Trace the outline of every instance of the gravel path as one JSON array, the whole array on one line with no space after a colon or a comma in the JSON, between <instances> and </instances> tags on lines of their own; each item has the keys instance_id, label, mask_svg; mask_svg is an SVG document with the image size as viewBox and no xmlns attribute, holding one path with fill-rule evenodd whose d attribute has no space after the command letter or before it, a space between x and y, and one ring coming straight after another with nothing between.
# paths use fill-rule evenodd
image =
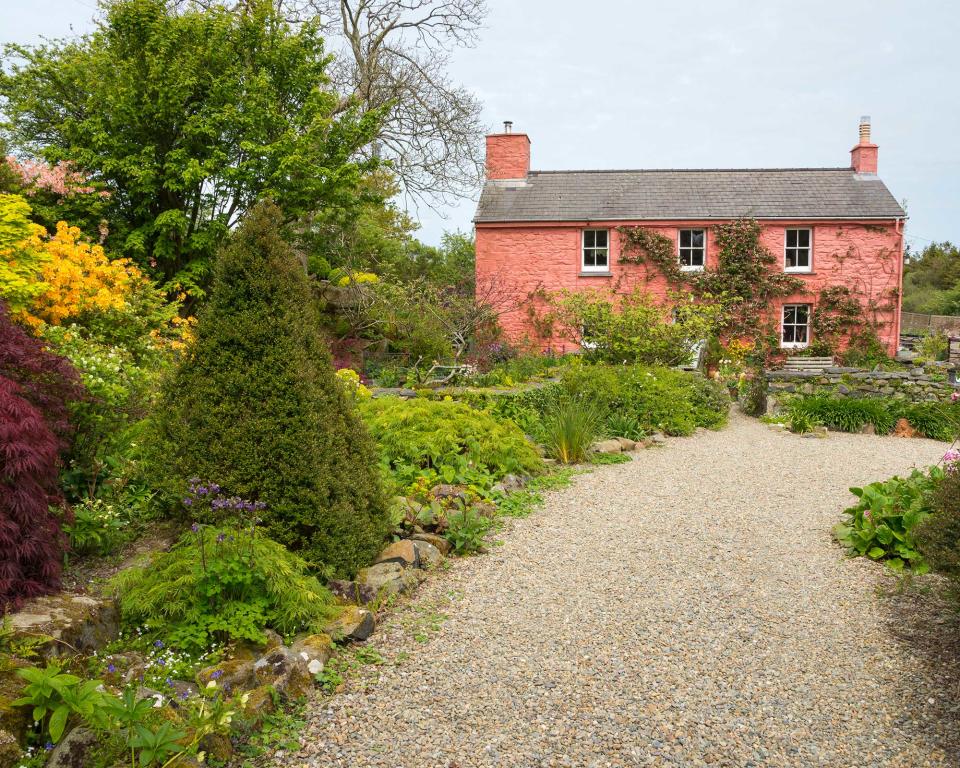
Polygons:
<instances>
[{"instance_id":1,"label":"gravel path","mask_svg":"<svg viewBox=\"0 0 960 768\"><path fill-rule=\"evenodd\" d=\"M571 488L551 493L547 505L503 534L503 544L485 556L455 561L447 572L435 575L369 641L389 662L363 668L340 695L313 702L300 753L276 756L277 766L661 766L960 766L960 672L947 638L960 637L957 621L933 610L928 589L891 597L878 592L895 584L875 563L844 559L828 533L851 498L847 488L938 460L946 446L932 441L831 434L827 440L776 434L758 422L736 415L726 430L669 441L666 447L640 452L631 464L602 467L577 479Z\"/></svg>"}]
</instances>

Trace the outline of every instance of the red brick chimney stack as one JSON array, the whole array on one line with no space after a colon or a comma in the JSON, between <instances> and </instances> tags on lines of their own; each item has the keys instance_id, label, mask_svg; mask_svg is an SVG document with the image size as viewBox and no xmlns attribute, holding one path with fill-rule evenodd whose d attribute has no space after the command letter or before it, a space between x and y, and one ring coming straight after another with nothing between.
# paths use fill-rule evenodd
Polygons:
<instances>
[{"instance_id":1,"label":"red brick chimney stack","mask_svg":"<svg viewBox=\"0 0 960 768\"><path fill-rule=\"evenodd\" d=\"M491 179L526 179L530 169L530 139L525 133L513 133L513 126L512 121L505 121L503 132L486 135L486 178Z\"/></svg>"},{"instance_id":2,"label":"red brick chimney stack","mask_svg":"<svg viewBox=\"0 0 960 768\"><path fill-rule=\"evenodd\" d=\"M860 136L859 142L851 151L851 166L855 172L865 174L876 174L878 169L878 145L871 142L871 125L869 116L863 116L860 120L859 132Z\"/></svg>"}]
</instances>

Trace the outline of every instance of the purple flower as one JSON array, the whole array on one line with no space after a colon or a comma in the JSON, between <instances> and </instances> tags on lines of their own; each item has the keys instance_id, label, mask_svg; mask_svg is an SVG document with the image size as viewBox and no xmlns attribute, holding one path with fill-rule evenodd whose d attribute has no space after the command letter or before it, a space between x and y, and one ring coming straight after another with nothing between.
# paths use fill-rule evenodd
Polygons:
<instances>
[{"instance_id":1,"label":"purple flower","mask_svg":"<svg viewBox=\"0 0 960 768\"><path fill-rule=\"evenodd\" d=\"M199 532L200 528L199 524L195 522L191 526L191 530L195 533Z\"/></svg>"},{"instance_id":2,"label":"purple flower","mask_svg":"<svg viewBox=\"0 0 960 768\"><path fill-rule=\"evenodd\" d=\"M165 667L165 661L163 658L159 658L158 660L157 658L157 664L162 667Z\"/></svg>"},{"instance_id":3,"label":"purple flower","mask_svg":"<svg viewBox=\"0 0 960 768\"><path fill-rule=\"evenodd\" d=\"M221 543L225 540L226 536L224 533L219 533L217 537L217 543Z\"/></svg>"},{"instance_id":4,"label":"purple flower","mask_svg":"<svg viewBox=\"0 0 960 768\"><path fill-rule=\"evenodd\" d=\"M156 640L153 644L155 648L161 649L164 647L164 643L160 640Z\"/></svg>"},{"instance_id":5,"label":"purple flower","mask_svg":"<svg viewBox=\"0 0 960 768\"><path fill-rule=\"evenodd\" d=\"M223 670L217 669L212 673L211 678L215 680L219 679L223 674Z\"/></svg>"},{"instance_id":6,"label":"purple flower","mask_svg":"<svg viewBox=\"0 0 960 768\"><path fill-rule=\"evenodd\" d=\"M189 696L189 691L187 690L182 690L178 695L178 696L181 701L186 700Z\"/></svg>"},{"instance_id":7,"label":"purple flower","mask_svg":"<svg viewBox=\"0 0 960 768\"><path fill-rule=\"evenodd\" d=\"M116 672L116 668L114 664L110 663L107 668L108 673L112 674Z\"/></svg>"},{"instance_id":8,"label":"purple flower","mask_svg":"<svg viewBox=\"0 0 960 768\"><path fill-rule=\"evenodd\" d=\"M47 751L51 751L54 747L53 743L49 741L47 741L44 745L44 749Z\"/></svg>"},{"instance_id":9,"label":"purple flower","mask_svg":"<svg viewBox=\"0 0 960 768\"><path fill-rule=\"evenodd\" d=\"M171 687L173 687L173 681L170 677L166 677L165 682L166 686Z\"/></svg>"},{"instance_id":10,"label":"purple flower","mask_svg":"<svg viewBox=\"0 0 960 768\"><path fill-rule=\"evenodd\" d=\"M193 501L192 498L187 497L183 499L183 504L188 507L192 505Z\"/></svg>"}]
</instances>

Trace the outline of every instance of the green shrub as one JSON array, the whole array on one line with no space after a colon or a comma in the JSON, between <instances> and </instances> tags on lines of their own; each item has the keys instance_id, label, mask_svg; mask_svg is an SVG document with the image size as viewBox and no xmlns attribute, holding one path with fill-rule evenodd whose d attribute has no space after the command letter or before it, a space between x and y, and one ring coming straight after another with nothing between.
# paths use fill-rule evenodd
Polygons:
<instances>
[{"instance_id":1,"label":"green shrub","mask_svg":"<svg viewBox=\"0 0 960 768\"><path fill-rule=\"evenodd\" d=\"M465 506L457 510L448 513L446 517L447 525L443 535L451 544L454 553L460 555L483 551L485 536L494 524L490 519L479 514L471 506Z\"/></svg>"},{"instance_id":2,"label":"green shrub","mask_svg":"<svg viewBox=\"0 0 960 768\"><path fill-rule=\"evenodd\" d=\"M549 456L565 464L579 463L585 461L592 445L602 430L602 421L600 413L588 400L576 398L568 398L543 417L540 436Z\"/></svg>"},{"instance_id":3,"label":"green shrub","mask_svg":"<svg viewBox=\"0 0 960 768\"><path fill-rule=\"evenodd\" d=\"M304 556L310 566L349 576L376 557L390 526L380 485L375 446L334 376L329 351L317 333L318 321L310 296L310 284L302 266L281 236L281 212L269 203L254 209L218 256L210 299L199 317L195 344L164 388L151 441L150 464L157 486L163 488L169 503L180 498L190 477L215 478L240 496L269 503L262 517L268 536Z\"/></svg>"},{"instance_id":4,"label":"green shrub","mask_svg":"<svg viewBox=\"0 0 960 768\"><path fill-rule=\"evenodd\" d=\"M107 503L102 499L89 499L72 507L73 521L62 526L70 542L69 553L76 555L105 555L115 551L126 538L130 527L130 522L115 505Z\"/></svg>"},{"instance_id":5,"label":"green shrub","mask_svg":"<svg viewBox=\"0 0 960 768\"><path fill-rule=\"evenodd\" d=\"M848 548L851 555L866 556L875 560L882 560L894 570L909 569L918 573L926 572L928 567L915 543L913 535L914 529L924 521L932 511L929 500L930 493L944 477L943 469L934 466L927 473L915 469L908 478L894 477L888 480L872 483L862 488L854 487L849 490L859 499L858 503L843 512L850 518L834 527L834 536Z\"/></svg>"},{"instance_id":6,"label":"green shrub","mask_svg":"<svg viewBox=\"0 0 960 768\"><path fill-rule=\"evenodd\" d=\"M947 359L949 351L949 337L945 332L940 331L925 334L917 347L917 351L921 356L930 360L938 361Z\"/></svg>"},{"instance_id":7,"label":"green shrub","mask_svg":"<svg viewBox=\"0 0 960 768\"><path fill-rule=\"evenodd\" d=\"M746 376L738 382L738 398L742 409L747 415L758 417L766 413L767 403L767 381L765 376L760 373L755 373L751 376Z\"/></svg>"},{"instance_id":8,"label":"green shrub","mask_svg":"<svg viewBox=\"0 0 960 768\"><path fill-rule=\"evenodd\" d=\"M888 398L844 398L827 395L816 395L794 398L784 406L788 419L801 416L834 430L848 432L858 432L867 424L872 424L878 434L890 434L899 418L904 418L924 437L951 442L960 431L960 404L932 402L912 403L908 401Z\"/></svg>"},{"instance_id":9,"label":"green shrub","mask_svg":"<svg viewBox=\"0 0 960 768\"><path fill-rule=\"evenodd\" d=\"M622 413L613 413L608 416L605 423L605 434L609 437L624 437L636 441L640 441L646 437L647 433L643 426L641 421L636 414Z\"/></svg>"},{"instance_id":10,"label":"green shrub","mask_svg":"<svg viewBox=\"0 0 960 768\"><path fill-rule=\"evenodd\" d=\"M554 374L560 366L565 364L568 358L542 355L531 354L518 356L509 360L495 364L489 371L472 376L468 382L471 386L482 387L513 386Z\"/></svg>"},{"instance_id":11,"label":"green shrub","mask_svg":"<svg viewBox=\"0 0 960 768\"><path fill-rule=\"evenodd\" d=\"M802 410L797 410L788 413L788 427L792 433L803 435L812 432L815 428L821 424L813 415Z\"/></svg>"},{"instance_id":12,"label":"green shrub","mask_svg":"<svg viewBox=\"0 0 960 768\"><path fill-rule=\"evenodd\" d=\"M960 434L960 401L952 404L932 402L923 402L919 403L897 403L896 418L906 418L912 427L925 437L946 442L953 442Z\"/></svg>"},{"instance_id":13,"label":"green shrub","mask_svg":"<svg viewBox=\"0 0 960 768\"><path fill-rule=\"evenodd\" d=\"M313 253L308 257L308 272L318 279L322 280L327 278L331 271L331 266L328 260L319 254Z\"/></svg>"},{"instance_id":14,"label":"green shrub","mask_svg":"<svg viewBox=\"0 0 960 768\"><path fill-rule=\"evenodd\" d=\"M934 570L945 574L955 581L960 581L960 460L954 460L948 464L943 478L930 495L930 506L933 513L917 526L915 533L916 545Z\"/></svg>"},{"instance_id":15,"label":"green shrub","mask_svg":"<svg viewBox=\"0 0 960 768\"><path fill-rule=\"evenodd\" d=\"M567 367L562 373L562 386L568 396L580 398L595 404L604 421L615 416L619 419L626 415L635 417L639 423L639 428L648 433L659 431L672 435L689 435L698 427L717 429L727 421L729 406L729 398L723 386L698 375L671 369L633 366L580 365Z\"/></svg>"},{"instance_id":16,"label":"green shrub","mask_svg":"<svg viewBox=\"0 0 960 768\"><path fill-rule=\"evenodd\" d=\"M291 634L301 631L317 632L336 612L332 595L312 576L308 575L306 562L248 525L224 528L195 525L195 530L185 533L171 550L155 556L150 565L124 570L114 578L113 585L119 594L121 614L127 625L144 627L153 635L162 636L167 643L190 650L204 649L216 642L242 639L257 642L265 641L264 629L270 628L282 634Z\"/></svg>"},{"instance_id":17,"label":"green shrub","mask_svg":"<svg viewBox=\"0 0 960 768\"><path fill-rule=\"evenodd\" d=\"M543 463L534 447L514 424L473 408L466 404L450 400L434 401L424 398L408 400L386 396L359 403L359 410L379 446L383 468L404 488L423 476L443 482L459 482L468 484L478 477L481 485L489 485L507 473L534 474L542 471Z\"/></svg>"}]
</instances>

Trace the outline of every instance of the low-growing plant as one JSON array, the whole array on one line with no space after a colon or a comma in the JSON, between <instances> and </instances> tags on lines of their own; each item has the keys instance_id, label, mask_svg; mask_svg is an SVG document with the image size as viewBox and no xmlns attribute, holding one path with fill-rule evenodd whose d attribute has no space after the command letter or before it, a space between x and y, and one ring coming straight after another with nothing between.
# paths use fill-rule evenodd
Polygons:
<instances>
[{"instance_id":1,"label":"low-growing plant","mask_svg":"<svg viewBox=\"0 0 960 768\"><path fill-rule=\"evenodd\" d=\"M627 454L621 453L592 453L588 458L589 464L600 465L610 465L626 463L632 462L632 457Z\"/></svg>"},{"instance_id":2,"label":"low-growing plant","mask_svg":"<svg viewBox=\"0 0 960 768\"><path fill-rule=\"evenodd\" d=\"M408 400L387 397L360 401L359 411L380 448L382 466L401 487L407 487L426 472L436 472L442 483L470 479L470 472L480 472L474 479L493 482L508 473L535 474L543 471L543 463L534 447L514 424L453 400L433 401L423 398Z\"/></svg>"},{"instance_id":3,"label":"low-growing plant","mask_svg":"<svg viewBox=\"0 0 960 768\"><path fill-rule=\"evenodd\" d=\"M105 725L103 709L104 699L101 680L85 680L75 675L64 672L57 664L51 664L43 669L28 667L17 670L17 675L27 681L22 696L11 702L15 706L30 707L32 718L44 736L48 736L52 743L57 743L65 731L69 719L74 715L91 724Z\"/></svg>"},{"instance_id":4,"label":"low-growing plant","mask_svg":"<svg viewBox=\"0 0 960 768\"><path fill-rule=\"evenodd\" d=\"M559 403L556 409L543 417L540 435L548 455L564 464L571 464L585 461L594 442L602 430L601 414L589 401L575 398L569 398Z\"/></svg>"},{"instance_id":5,"label":"low-growing plant","mask_svg":"<svg viewBox=\"0 0 960 768\"><path fill-rule=\"evenodd\" d=\"M896 476L887 480L849 489L860 501L843 512L850 519L835 526L833 532L838 541L846 546L851 555L864 556L883 562L896 571L908 569L915 573L923 573L929 568L914 540L914 530L931 514L930 494L945 477L941 467L932 467L926 472L914 469L906 479Z\"/></svg>"},{"instance_id":6,"label":"low-growing plant","mask_svg":"<svg viewBox=\"0 0 960 768\"><path fill-rule=\"evenodd\" d=\"M647 436L647 432L643 427L641 420L636 414L624 413L611 413L605 421L604 429L605 434L610 437L624 437L638 442Z\"/></svg>"},{"instance_id":7,"label":"low-growing plant","mask_svg":"<svg viewBox=\"0 0 960 768\"><path fill-rule=\"evenodd\" d=\"M68 537L70 545L69 552L75 555L103 555L110 554L124 541L129 530L129 522L114 505L106 503L101 499L88 499L72 507L73 518L72 522L64 524L63 529Z\"/></svg>"},{"instance_id":8,"label":"low-growing plant","mask_svg":"<svg viewBox=\"0 0 960 768\"><path fill-rule=\"evenodd\" d=\"M945 469L943 478L930 495L930 506L933 513L918 526L915 532L915 538L918 547L933 569L950 577L955 583L960 584L960 451L953 449L944 456Z\"/></svg>"},{"instance_id":9,"label":"low-growing plant","mask_svg":"<svg viewBox=\"0 0 960 768\"><path fill-rule=\"evenodd\" d=\"M796 411L788 414L788 427L792 433L803 435L814 431L815 428L821 424L812 414L802 411Z\"/></svg>"},{"instance_id":10,"label":"low-growing plant","mask_svg":"<svg viewBox=\"0 0 960 768\"><path fill-rule=\"evenodd\" d=\"M447 527L443 534L451 544L455 554L462 555L482 551L485 545L485 537L491 528L493 523L490 519L478 513L473 507L465 505L459 509L446 514Z\"/></svg>"},{"instance_id":11,"label":"low-growing plant","mask_svg":"<svg viewBox=\"0 0 960 768\"><path fill-rule=\"evenodd\" d=\"M890 434L899 418L904 418L918 432L925 437L950 442L960 430L960 404L954 403L926 402L912 403L908 401L888 398L848 398L825 395L814 395L794 398L785 405L788 420L803 417L822 424L833 430L848 432L858 432L867 424L873 425L877 434Z\"/></svg>"},{"instance_id":12,"label":"low-growing plant","mask_svg":"<svg viewBox=\"0 0 960 768\"><path fill-rule=\"evenodd\" d=\"M148 566L124 570L111 582L119 595L121 613L128 624L143 625L150 634L169 638L170 644L189 649L204 649L217 642L238 638L263 643L266 627L287 635L302 630L317 630L336 613L331 593L309 574L306 562L259 532L255 521L241 521L221 527L195 524L169 551L156 555ZM210 505L218 510L257 508L251 503L217 494ZM200 484L198 490L217 487Z\"/></svg>"}]
</instances>

